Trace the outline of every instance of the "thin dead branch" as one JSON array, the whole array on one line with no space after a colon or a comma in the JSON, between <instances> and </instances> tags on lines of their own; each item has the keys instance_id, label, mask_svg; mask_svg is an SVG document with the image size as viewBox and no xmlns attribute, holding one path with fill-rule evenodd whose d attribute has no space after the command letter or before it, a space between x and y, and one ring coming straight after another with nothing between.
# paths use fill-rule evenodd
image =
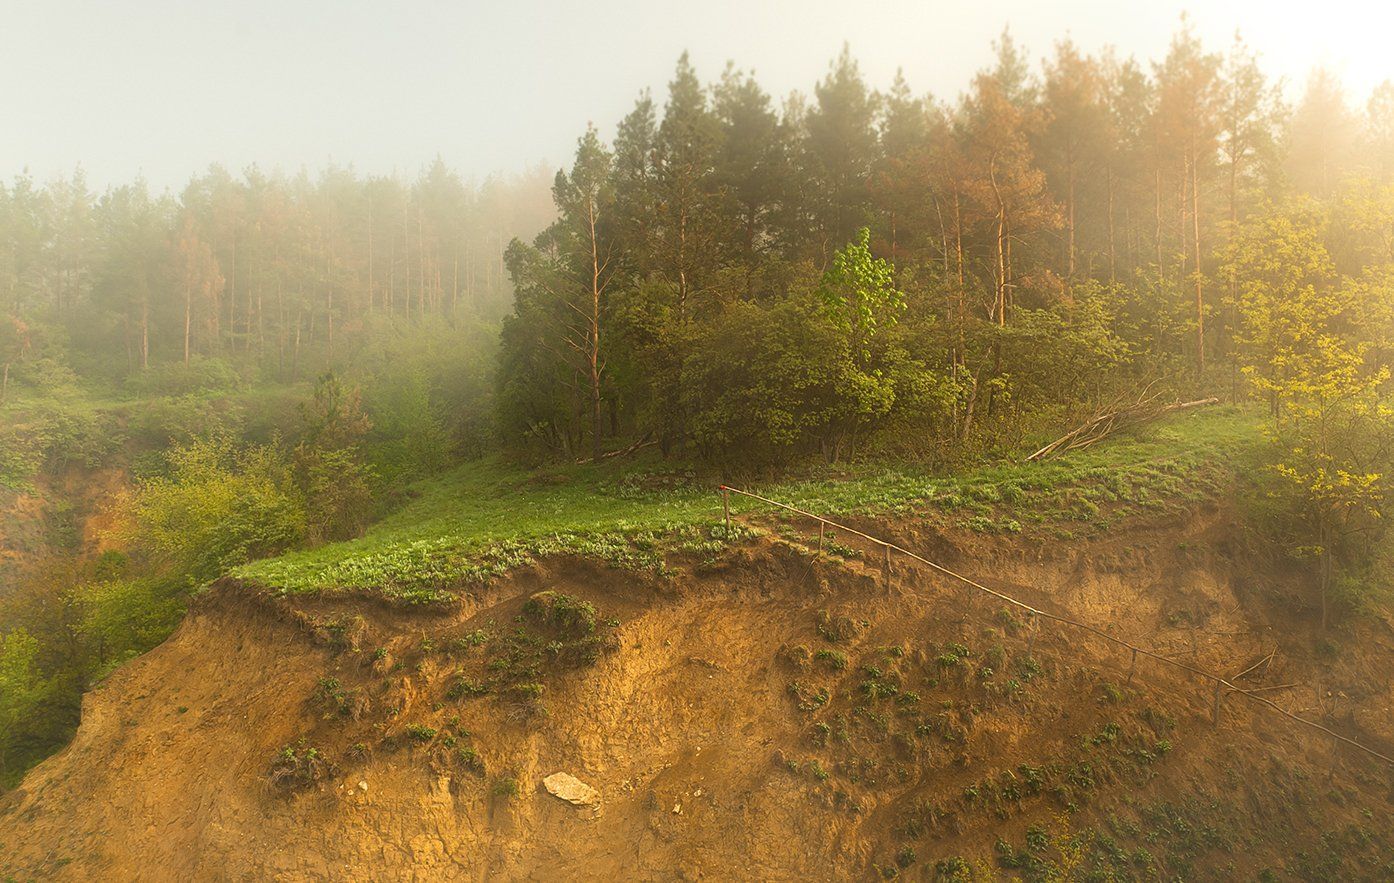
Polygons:
<instances>
[{"instance_id":1,"label":"thin dead branch","mask_svg":"<svg viewBox=\"0 0 1394 883\"><path fill-rule=\"evenodd\" d=\"M1084 448L1092 445L1121 429L1136 427L1156 419L1167 413L1219 403L1218 398L1212 397L1186 402L1160 403L1161 393L1150 393L1146 389L1136 401L1129 404L1110 406L1069 432L1025 458L1028 461L1044 460L1070 451Z\"/></svg>"}]
</instances>

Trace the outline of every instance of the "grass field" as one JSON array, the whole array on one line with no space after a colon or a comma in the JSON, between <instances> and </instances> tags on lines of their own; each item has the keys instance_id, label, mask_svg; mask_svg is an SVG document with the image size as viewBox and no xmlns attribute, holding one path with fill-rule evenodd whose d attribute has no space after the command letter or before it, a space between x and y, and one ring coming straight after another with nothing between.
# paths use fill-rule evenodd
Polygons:
<instances>
[{"instance_id":1,"label":"grass field","mask_svg":"<svg viewBox=\"0 0 1394 883\"><path fill-rule=\"evenodd\" d=\"M493 457L471 462L415 486L412 500L359 539L245 564L232 575L286 594L368 588L407 601L448 599L452 585L493 575L542 555L566 553L597 558L622 567L659 568L666 550L717 551L725 542L717 477L656 460L623 460L528 471ZM1220 491L1262 444L1259 419L1249 412L1219 407L1181 415L1047 463L1000 463L949 477L912 467L869 464L818 469L797 478L755 484L750 490L831 517L847 514L902 514L944 519L972 530L995 532L1046 530L1059 537L1102 531L1130 515L1181 505ZM733 512L750 514L769 507L733 496Z\"/></svg>"}]
</instances>

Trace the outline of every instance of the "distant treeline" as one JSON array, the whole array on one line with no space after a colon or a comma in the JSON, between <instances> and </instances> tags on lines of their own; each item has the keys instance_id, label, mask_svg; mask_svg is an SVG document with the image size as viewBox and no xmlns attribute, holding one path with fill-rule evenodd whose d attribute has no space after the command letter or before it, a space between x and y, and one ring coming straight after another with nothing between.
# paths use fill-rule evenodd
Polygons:
<instances>
[{"instance_id":1,"label":"distant treeline","mask_svg":"<svg viewBox=\"0 0 1394 883\"><path fill-rule=\"evenodd\" d=\"M94 195L81 175L41 185L23 175L0 189L0 363L14 373L59 362L93 378L118 379L151 366L205 357L254 362L275 376L307 375L356 344L358 335L374 318L439 316L496 319L506 310L511 291L501 257L511 238L532 235L554 217L541 171L469 186L437 160L413 182L332 169L315 178L270 176L251 168L240 179L217 167L194 179L178 196L152 194L142 181Z\"/></svg>"},{"instance_id":2,"label":"distant treeline","mask_svg":"<svg viewBox=\"0 0 1394 883\"><path fill-rule=\"evenodd\" d=\"M607 145L594 129L582 135L572 169L557 175L553 195L561 217L531 244L515 243L507 258L518 291L514 315L504 326L500 405L504 437L539 450L587 455L648 437L726 461L770 461L820 449L834 458L867 438L920 451L956 449L985 437L1015 434L1157 377L1239 393L1244 331L1236 242L1244 225L1275 212L1297 211L1319 226L1338 275L1389 262L1394 239L1394 84L1380 85L1362 111L1351 108L1335 79L1317 70L1291 107L1242 42L1215 53L1184 29L1159 63L1088 54L1063 41L1038 70L1004 33L994 61L954 100L916 95L901 77L885 92L874 91L845 50L809 96L794 93L779 105L750 74L731 67L714 83L702 83L684 55L663 98L642 94ZM893 275L884 286L848 276L846 263L863 227L869 230L870 271L884 261Z\"/></svg>"}]
</instances>

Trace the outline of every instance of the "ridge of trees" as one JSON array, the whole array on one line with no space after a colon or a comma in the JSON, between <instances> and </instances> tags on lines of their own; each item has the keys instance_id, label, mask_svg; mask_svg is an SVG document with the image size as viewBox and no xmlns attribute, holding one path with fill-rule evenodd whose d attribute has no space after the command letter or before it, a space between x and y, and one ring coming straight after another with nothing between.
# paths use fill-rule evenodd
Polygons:
<instances>
[{"instance_id":1,"label":"ridge of trees","mask_svg":"<svg viewBox=\"0 0 1394 883\"><path fill-rule=\"evenodd\" d=\"M644 92L607 146L592 127L581 137L574 165L556 178L557 221L532 242L515 241L505 257L516 291L514 313L504 322L499 425L505 439L543 455L590 456L652 433L663 445L731 463L768 463L819 450L836 457L851 450L841 407L863 410L862 431L893 426L943 451L993 438L1159 375L1195 388L1226 383L1238 393L1246 320L1235 264L1226 258L1244 224L1307 196L1321 205L1337 272L1354 278L1386 247L1394 142L1394 85L1385 83L1358 115L1328 73L1316 71L1296 106L1289 107L1242 40L1214 53L1183 25L1163 59L1150 65L1060 42L1037 70L1007 32L996 42L996 58L955 101L915 95L900 75L885 93L872 89L845 48L807 97L795 93L779 107L751 75L732 66L704 87L684 54L662 101ZM868 351L816 307L823 274L857 247L865 229L872 258L887 261L906 306L902 320ZM855 388L870 377L888 385L873 409ZM829 365L858 348L862 382Z\"/></svg>"}]
</instances>

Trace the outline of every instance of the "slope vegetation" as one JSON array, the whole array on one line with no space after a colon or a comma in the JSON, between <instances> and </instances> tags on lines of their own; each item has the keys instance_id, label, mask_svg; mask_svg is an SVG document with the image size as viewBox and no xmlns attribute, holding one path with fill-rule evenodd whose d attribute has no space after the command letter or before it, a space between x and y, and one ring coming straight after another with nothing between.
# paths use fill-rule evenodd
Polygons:
<instances>
[{"instance_id":1,"label":"slope vegetation","mask_svg":"<svg viewBox=\"0 0 1394 883\"><path fill-rule=\"evenodd\" d=\"M1106 644L1027 622L939 577L896 561L887 584L879 556L845 536L828 537L819 556L816 526L748 510L735 537L720 531L709 490L634 490L628 498L593 474L499 484L484 499L464 496L465 472L430 487L377 537L252 567L208 589L172 638L89 693L78 738L0 801L0 871L17 879L815 879L1023 877L1029 879L1386 879L1394 870L1394 843L1387 828L1394 774L1229 696L1217 728L1204 686L1122 658ZM1196 664L1234 674L1275 652L1245 683L1387 751L1393 744L1390 629L1377 619L1355 619L1322 658L1315 653L1306 588L1246 545L1225 477L1243 447L1232 415L1179 421L1079 460L1028 472L1006 468L951 482L888 472L765 489L822 511L860 512L855 523L1048 609L1057 609ZM417 559L395 564L390 550L451 525L429 580ZM575 806L546 792L543 779L564 771L599 791L598 805ZM532 515L535 532L493 533L489 519L529 499L560 522ZM383 586L341 578L360 559L382 562ZM582 518L565 500L600 498Z\"/></svg>"}]
</instances>

